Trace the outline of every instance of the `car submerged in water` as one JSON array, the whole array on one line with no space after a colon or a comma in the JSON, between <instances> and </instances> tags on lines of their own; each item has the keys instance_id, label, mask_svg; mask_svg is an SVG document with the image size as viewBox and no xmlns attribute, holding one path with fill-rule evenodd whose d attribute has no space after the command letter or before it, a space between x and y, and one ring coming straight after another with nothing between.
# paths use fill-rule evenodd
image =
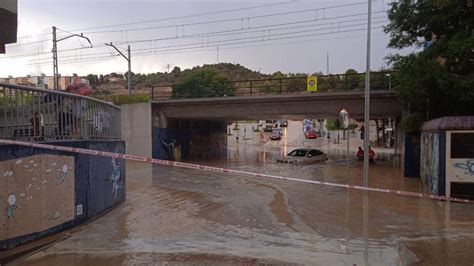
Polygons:
<instances>
[{"instance_id":1,"label":"car submerged in water","mask_svg":"<svg viewBox=\"0 0 474 266\"><path fill-rule=\"evenodd\" d=\"M278 122L277 122L280 128L281 127L288 127L288 120L278 120Z\"/></svg>"},{"instance_id":2,"label":"car submerged in water","mask_svg":"<svg viewBox=\"0 0 474 266\"><path fill-rule=\"evenodd\" d=\"M271 140L281 140L283 134L281 129L279 128L274 128L270 137Z\"/></svg>"},{"instance_id":3,"label":"car submerged in water","mask_svg":"<svg viewBox=\"0 0 474 266\"><path fill-rule=\"evenodd\" d=\"M308 130L310 131L305 131L304 134L306 139L317 139L317 134L315 130L313 129Z\"/></svg>"},{"instance_id":4,"label":"car submerged in water","mask_svg":"<svg viewBox=\"0 0 474 266\"><path fill-rule=\"evenodd\" d=\"M272 120L266 120L264 126L263 131L266 132L272 132L275 127L275 125L276 121Z\"/></svg>"},{"instance_id":5,"label":"car submerged in water","mask_svg":"<svg viewBox=\"0 0 474 266\"><path fill-rule=\"evenodd\" d=\"M313 164L321 162L328 160L328 155L323 152L319 150L315 149L308 149L302 148L300 149L296 149L292 151L286 156L279 159L277 159L277 163L285 163L298 165Z\"/></svg>"}]
</instances>

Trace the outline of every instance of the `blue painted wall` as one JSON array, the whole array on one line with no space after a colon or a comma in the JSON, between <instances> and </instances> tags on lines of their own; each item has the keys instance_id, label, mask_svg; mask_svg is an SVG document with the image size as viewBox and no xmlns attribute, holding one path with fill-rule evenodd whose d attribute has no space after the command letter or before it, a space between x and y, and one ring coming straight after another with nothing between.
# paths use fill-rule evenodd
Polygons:
<instances>
[{"instance_id":1,"label":"blue painted wall","mask_svg":"<svg viewBox=\"0 0 474 266\"><path fill-rule=\"evenodd\" d=\"M420 154L421 150L420 143L420 134L404 134L404 172L404 176L409 177L420 177Z\"/></svg>"},{"instance_id":2,"label":"blue painted wall","mask_svg":"<svg viewBox=\"0 0 474 266\"><path fill-rule=\"evenodd\" d=\"M0 250L5 250L26 242L64 230L85 222L96 216L101 214L119 204L125 200L125 161L122 159L115 159L104 157L41 149L14 145L0 145L0 161L19 159L25 157L42 154L47 154L73 156L75 166L74 171L75 181L74 179L75 186L74 190L75 206L82 205L83 209L82 215L75 214L74 220L67 222L44 231L0 241ZM125 153L125 143L122 141L58 141L47 143L53 145L73 147L121 153Z\"/></svg>"}]
</instances>

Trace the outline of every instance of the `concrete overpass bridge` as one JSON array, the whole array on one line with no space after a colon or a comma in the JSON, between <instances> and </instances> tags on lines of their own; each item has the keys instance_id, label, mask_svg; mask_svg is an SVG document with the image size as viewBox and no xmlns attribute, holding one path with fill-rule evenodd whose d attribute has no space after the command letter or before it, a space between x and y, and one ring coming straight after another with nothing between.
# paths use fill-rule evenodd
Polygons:
<instances>
[{"instance_id":1,"label":"concrete overpass bridge","mask_svg":"<svg viewBox=\"0 0 474 266\"><path fill-rule=\"evenodd\" d=\"M152 143L153 157L164 159L174 159L168 145L172 143L173 149L177 149L182 158L190 157L194 154L205 157L217 157L225 155L227 148L227 122L240 120L292 119L315 118L328 118L337 117L340 110L344 108L349 111L351 118L362 119L364 115L364 93L360 91L345 91L341 92L319 92L315 93L305 92L283 95L245 96L185 99L172 99L156 101L152 101ZM392 90L376 90L371 93L371 119L394 118L400 117L401 113L400 103L397 94Z\"/></svg>"},{"instance_id":2,"label":"concrete overpass bridge","mask_svg":"<svg viewBox=\"0 0 474 266\"><path fill-rule=\"evenodd\" d=\"M326 118L337 117L340 110L344 108L348 110L351 118L360 119L364 118L364 92L356 91L345 91L343 92L334 92L300 93L292 95L239 96L237 97L223 97L188 99L181 99L153 101L152 106L154 115L163 119L192 120L214 120L229 121L238 120L289 119L318 118ZM370 115L372 119L391 118L395 118L399 117L401 113L399 98L393 90L371 91Z\"/></svg>"}]
</instances>

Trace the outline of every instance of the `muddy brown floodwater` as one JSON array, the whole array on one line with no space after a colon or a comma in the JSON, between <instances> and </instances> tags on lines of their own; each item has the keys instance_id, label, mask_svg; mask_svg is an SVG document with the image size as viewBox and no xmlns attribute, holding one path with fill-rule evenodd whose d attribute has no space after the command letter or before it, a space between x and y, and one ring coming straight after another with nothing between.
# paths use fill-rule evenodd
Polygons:
<instances>
[{"instance_id":1,"label":"muddy brown floodwater","mask_svg":"<svg viewBox=\"0 0 474 266\"><path fill-rule=\"evenodd\" d=\"M132 264L262 264L371 265L474 265L474 205L451 203L373 192L365 194L361 191L293 182L206 172L129 162L127 166L127 199L123 204L99 219L76 230L66 239L13 263L21 265L105 265ZM239 136L247 136L237 143L230 136L228 159L202 162L208 165L307 179L362 185L362 163L342 156L344 149L324 139L308 141L303 139L299 122L291 122L282 140L261 142L259 133L252 133L251 127ZM391 161L378 161L370 165L370 186L423 192L420 179L404 178L399 168L393 167ZM282 165L274 163L277 157L299 146L311 146L331 151L329 161L318 165L300 166ZM356 149L359 141L355 133L351 149ZM382 159L384 150L377 150Z\"/></svg>"}]
</instances>

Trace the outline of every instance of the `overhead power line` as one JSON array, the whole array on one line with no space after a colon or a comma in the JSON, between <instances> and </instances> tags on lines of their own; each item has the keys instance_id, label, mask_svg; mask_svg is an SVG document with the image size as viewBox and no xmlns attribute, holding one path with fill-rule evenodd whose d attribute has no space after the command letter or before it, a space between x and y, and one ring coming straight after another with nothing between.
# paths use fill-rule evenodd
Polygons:
<instances>
[{"instance_id":1,"label":"overhead power line","mask_svg":"<svg viewBox=\"0 0 474 266\"><path fill-rule=\"evenodd\" d=\"M146 39L127 41L117 41L113 43L118 44L127 44L148 42L170 40L185 39L207 37L215 37L233 35L255 33L260 33L263 31L278 31L290 29L301 28L305 28L325 25L344 24L342 23L361 21L366 21L366 18L360 18L362 19L347 20L334 22L322 23L308 25L288 27L276 28L270 28L273 27L283 25L292 25L305 23L312 22L316 22L316 20L308 20L293 22L268 25L241 29L237 29L218 31L193 34L181 36L165 37L153 39ZM341 16L336 18L343 18L352 17L350 16ZM385 19L385 17L375 17L378 19ZM332 17L326 20L334 19ZM367 15L365 14L356 14L359 15Z\"/></svg>"},{"instance_id":2,"label":"overhead power line","mask_svg":"<svg viewBox=\"0 0 474 266\"><path fill-rule=\"evenodd\" d=\"M141 24L146 23L163 21L170 20L195 17L210 15L223 13L227 13L239 11L255 9L268 7L281 5L294 3L294 1L287 1L285 2L275 3L255 6L239 8L217 11L193 14L181 16L171 17L158 19L138 21L134 22L125 23L100 26L91 27L87 28L77 29L70 30L70 32L87 30L103 28L116 27L121 26ZM49 29L47 33L41 34L20 36L16 39L24 39L36 37L41 36L50 35Z\"/></svg>"},{"instance_id":3,"label":"overhead power line","mask_svg":"<svg viewBox=\"0 0 474 266\"><path fill-rule=\"evenodd\" d=\"M257 40L279 36L292 35L302 33L322 31L326 31L330 30L330 33L338 33L341 28L348 28L352 27L365 25L365 23L357 23L359 24L340 25L336 26L317 29L300 31L296 31L280 33L276 33L257 36L251 36L239 38L228 39L213 41L209 41L205 43L199 42L183 44L178 45L174 45L155 47L148 48L134 49L134 52L139 51L155 50L171 48L185 47L189 46L200 47L205 47L209 46L220 45L224 43L231 42L246 40L257 39ZM80 55L81 58L93 55L103 55L104 53L101 52L97 53L91 53L83 55ZM46 60L51 60L48 58L37 58L32 61L40 62ZM60 58L67 58L78 57L77 55L67 55ZM383 20L375 21L374 19L373 24L376 24L386 22ZM337 31L332 32L336 29Z\"/></svg>"},{"instance_id":4,"label":"overhead power line","mask_svg":"<svg viewBox=\"0 0 474 266\"><path fill-rule=\"evenodd\" d=\"M237 32L244 31L252 29L258 29L267 28L286 25L291 25L308 23L312 22L329 20L342 18L346 18L364 15L368 13L358 13L360 14L355 14L340 16L320 18L316 18L312 19L293 22L281 23L268 25L256 26L248 26L247 28L243 28L213 32L213 33L224 33ZM159 38L153 40L163 40L183 38L189 38L197 36L201 36L203 35L210 36L209 33L204 33L200 34L193 34L189 35ZM42 40L21 43L7 46L8 48L12 48L27 45L34 44L51 41L53 39L46 39ZM119 44L136 43L142 41L138 40L129 42L125 41L115 41L112 43ZM179 25L165 26L167 28L173 28L182 26L183 24ZM164 26L159 26L157 27L149 27L145 29L154 29L161 28ZM372 12L372 14L386 13L383 11ZM117 30L116 32L121 32L128 31L130 30ZM247 18L237 18L236 21L239 21ZM71 34L73 32L61 30L67 33ZM94 32L85 32L90 34Z\"/></svg>"},{"instance_id":5,"label":"overhead power line","mask_svg":"<svg viewBox=\"0 0 474 266\"><path fill-rule=\"evenodd\" d=\"M357 13L359 14L354 14L322 18L317 20L316 19L297 21L282 23L272 24L257 26L241 29L236 29L195 34L193 34L182 36L164 37L160 38L126 41L118 41L112 42L118 45L127 44L146 42L157 41L180 39L184 39L206 37L210 37L230 35L253 32L258 32L257 28L258 29L262 29L269 28L286 25L293 25L330 20L340 19L361 16L366 15L366 13ZM30 57L49 54L49 52L36 52L38 53L22 54L9 56L3 58L11 58ZM311 26L327 25L331 25L337 23L345 23L353 21L360 21L359 19L357 20L347 20L336 22L338 21L327 23L319 23ZM88 47L80 47L78 48L74 48L58 50L58 52L64 52L81 50L86 49L91 49ZM103 44L99 44L94 47L95 48L105 47ZM276 29L268 29L274 31L283 30L284 28ZM373 12L376 13L384 13L382 12ZM296 27L287 27L290 28L298 28ZM299 26L302 27L307 27L305 26Z\"/></svg>"},{"instance_id":6,"label":"overhead power line","mask_svg":"<svg viewBox=\"0 0 474 266\"><path fill-rule=\"evenodd\" d=\"M320 31L329 30L338 30L330 33L334 33L345 32L338 29L366 25L366 23L359 23L355 24L340 26L331 27L318 29L314 29L299 31L288 32L280 33L276 33L259 36L245 37L241 38L237 38L222 40L210 41L205 43L206 45L213 44L217 45L221 43L231 42L250 39L263 39L278 36L283 36L303 33ZM195 42L197 43L185 44L176 45L162 46L158 48L165 48L184 47L194 45L201 46L205 45L201 42ZM373 24L386 22L384 21L374 21ZM135 51L139 51L141 49L135 49Z\"/></svg>"},{"instance_id":7,"label":"overhead power line","mask_svg":"<svg viewBox=\"0 0 474 266\"><path fill-rule=\"evenodd\" d=\"M279 31L291 29L299 29L318 26L331 25L338 25L328 28L317 29L320 30L327 30L343 28L353 26L358 26L363 24L344 25L344 23L353 22L364 21L367 19L363 18L363 19L348 20L344 21L327 23L322 23L315 25L310 25L294 27L290 27L276 28L270 30L275 33ZM213 35L205 35L208 33L201 35L192 35L192 38L202 37L206 37L208 36L212 37L221 36L241 34L258 33L265 33L261 30L253 31L237 32L225 34ZM170 40L175 38L162 38L158 39L151 39L114 43L117 44L124 44L143 43L152 42L160 40ZM374 23L378 23L385 22L385 17L376 17ZM151 49L159 49L164 47L155 47L154 48L138 49L133 49L136 51ZM88 53L80 56L87 56L91 55L104 54L101 52L97 53ZM77 55L65 55L60 58L66 58L77 57ZM192 44L192 45L199 44L207 45L210 41L206 41ZM190 35L177 39L182 39L191 38ZM50 58L37 58L33 60L38 60L49 59ZM250 38L260 38L263 36L253 36ZM176 47L176 45L172 45L171 47ZM287 32L289 34L293 32ZM269 37L268 33L266 36Z\"/></svg>"},{"instance_id":8,"label":"overhead power line","mask_svg":"<svg viewBox=\"0 0 474 266\"><path fill-rule=\"evenodd\" d=\"M224 19L203 21L199 22L185 23L169 25L159 26L153 26L137 28L125 29L108 30L98 31L84 31L83 33L91 34L106 33L131 32L136 31L151 30L156 29L175 28L179 29L185 27L210 24L232 22L240 22L253 19L273 17L277 16L290 15L304 13L310 13L325 10L346 7L357 5L366 4L365 2L363 3L355 3L342 5L332 6L321 8L308 9L293 11L282 12L269 14L251 16L247 16L235 18Z\"/></svg>"},{"instance_id":9,"label":"overhead power line","mask_svg":"<svg viewBox=\"0 0 474 266\"><path fill-rule=\"evenodd\" d=\"M289 36L285 37L273 38L265 40L255 40L245 41L226 43L204 47L199 46L191 47L186 47L169 49L161 50L155 50L154 48L150 48L148 52L134 53L133 56L143 56L157 54L169 53L173 54L183 52L190 52L190 50L201 51L215 51L215 48L210 48L218 46L221 50L221 47L236 45L245 44L249 44L266 42L270 42L274 41L309 37L329 35L330 34L346 33L353 32L361 32L366 30L366 28L358 28L344 31L334 32L315 34L306 34L295 36ZM102 56L87 57L85 58L69 60L61 61L62 63L83 62L94 60L112 58L119 55L107 55L106 57L104 52ZM33 63L33 62L29 65L42 65L49 64L52 62L47 62ZM381 27L372 27L372 29L381 29ZM263 44L260 46L264 46L267 44ZM334 39L333 37L328 39Z\"/></svg>"},{"instance_id":10,"label":"overhead power line","mask_svg":"<svg viewBox=\"0 0 474 266\"><path fill-rule=\"evenodd\" d=\"M255 9L278 6L281 5L291 4L295 1L286 1L284 2L274 3L248 7L238 8L225 10L208 12L188 15L178 16L158 19L146 20L139 21L126 23L117 24L113 24L101 26L92 27L79 29L74 29L70 31L81 31L94 29L107 28L123 26L142 24L156 22L160 22L170 20L180 19L187 18L198 17L210 15L220 14L241 11Z\"/></svg>"}]
</instances>

